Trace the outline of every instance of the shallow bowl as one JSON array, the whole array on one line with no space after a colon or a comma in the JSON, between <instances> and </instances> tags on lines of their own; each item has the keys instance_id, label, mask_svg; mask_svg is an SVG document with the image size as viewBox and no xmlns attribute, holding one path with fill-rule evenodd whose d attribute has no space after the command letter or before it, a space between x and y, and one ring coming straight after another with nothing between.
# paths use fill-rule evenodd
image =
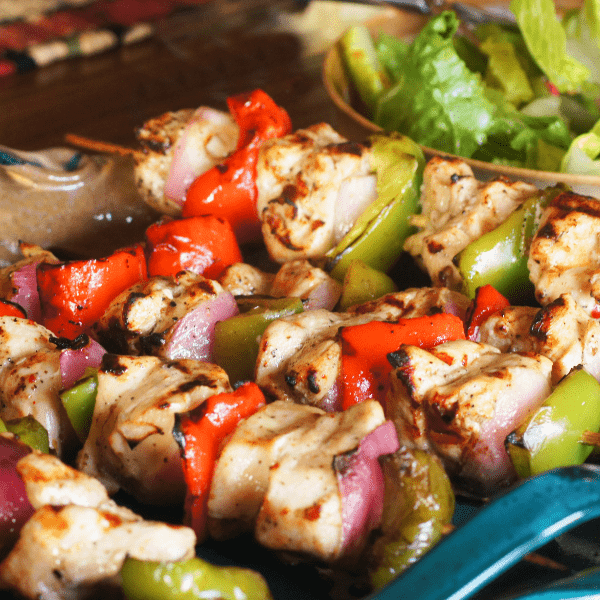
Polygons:
<instances>
[{"instance_id":1,"label":"shallow bowl","mask_svg":"<svg viewBox=\"0 0 600 600\"><path fill-rule=\"evenodd\" d=\"M322 77L325 89L335 107L338 132L352 140L360 141L372 134L383 132L382 128L358 112L350 103L350 86L343 64L338 39L326 53L322 69ZM564 183L578 193L600 198L600 176L587 176L535 170L494 164L478 160L463 158L473 169L478 178L486 180L502 175L514 180L526 181L542 188L559 183ZM376 35L382 32L408 39L417 34L427 21L427 17L412 14L394 9L389 9L366 23L372 34ZM456 156L422 145L425 155L429 158L435 155L446 156Z\"/></svg>"}]
</instances>

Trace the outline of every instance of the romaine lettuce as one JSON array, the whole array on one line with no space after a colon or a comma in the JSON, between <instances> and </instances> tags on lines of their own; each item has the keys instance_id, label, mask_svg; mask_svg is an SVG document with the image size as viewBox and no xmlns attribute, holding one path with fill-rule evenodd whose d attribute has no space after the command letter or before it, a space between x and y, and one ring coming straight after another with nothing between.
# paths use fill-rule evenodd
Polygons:
<instances>
[{"instance_id":1,"label":"romaine lettuce","mask_svg":"<svg viewBox=\"0 0 600 600\"><path fill-rule=\"evenodd\" d=\"M379 98L375 114L375 122L385 129L399 131L418 141L423 145L467 157L472 155L487 139L487 133L494 120L495 107L486 97L484 85L479 74L472 73L458 55L453 44L453 37L457 30L459 23L454 12L446 11L430 20L420 32L408 50L401 79Z\"/></svg>"},{"instance_id":2,"label":"romaine lettuce","mask_svg":"<svg viewBox=\"0 0 600 600\"><path fill-rule=\"evenodd\" d=\"M566 46L566 31L557 17L553 0L512 0L510 7L515 16L530 53L536 61L538 65L560 92L573 93L581 91L583 83L590 78L590 70L567 53Z\"/></svg>"}]
</instances>

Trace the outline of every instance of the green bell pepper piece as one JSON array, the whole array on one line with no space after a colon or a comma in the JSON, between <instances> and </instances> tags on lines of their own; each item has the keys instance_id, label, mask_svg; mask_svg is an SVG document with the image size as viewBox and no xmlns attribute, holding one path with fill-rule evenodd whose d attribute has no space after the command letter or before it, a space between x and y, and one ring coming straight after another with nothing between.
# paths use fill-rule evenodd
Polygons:
<instances>
[{"instance_id":1,"label":"green bell pepper piece","mask_svg":"<svg viewBox=\"0 0 600 600\"><path fill-rule=\"evenodd\" d=\"M397 287L391 277L367 265L363 261L357 260L353 260L350 264L348 269L345 274L339 304L339 310L344 311L351 306L359 304L382 297L386 294L396 291Z\"/></svg>"},{"instance_id":2,"label":"green bell pepper piece","mask_svg":"<svg viewBox=\"0 0 600 600\"><path fill-rule=\"evenodd\" d=\"M534 414L514 432L507 437L506 443L509 454L519 476L524 477L541 473L559 467L583 464L594 448L581 442L584 431L598 432L600 428L600 383L591 375L581 368L574 370L561 380L552 393Z\"/></svg>"},{"instance_id":3,"label":"green bell pepper piece","mask_svg":"<svg viewBox=\"0 0 600 600\"><path fill-rule=\"evenodd\" d=\"M289 310L290 306L297 307L297 299L293 297L291 303L289 298L285 297L281 298L277 298L266 295L250 295L246 296L237 296L236 301L238 309L241 314L247 313L252 311L256 312L262 310L278 311L279 310Z\"/></svg>"},{"instance_id":4,"label":"green bell pepper piece","mask_svg":"<svg viewBox=\"0 0 600 600\"><path fill-rule=\"evenodd\" d=\"M0 433L3 433L8 431L4 423L0 418Z\"/></svg>"},{"instance_id":5,"label":"green bell pepper piece","mask_svg":"<svg viewBox=\"0 0 600 600\"><path fill-rule=\"evenodd\" d=\"M405 446L402 450L383 460L385 483L384 511L380 528L382 535L375 541L371 552L372 562L369 568L371 581L374 588L378 590L415 562L441 539L443 530L452 521L455 505L455 498L448 476L437 457L427 452L419 450L408 450Z\"/></svg>"},{"instance_id":6,"label":"green bell pepper piece","mask_svg":"<svg viewBox=\"0 0 600 600\"><path fill-rule=\"evenodd\" d=\"M300 298L275 299L271 306L265 305L258 305L239 315L227 319L216 324L213 351L214 362L223 368L227 373L232 385L252 379L259 349L260 338L269 324L273 321L293 314L303 312L303 304Z\"/></svg>"},{"instance_id":7,"label":"green bell pepper piece","mask_svg":"<svg viewBox=\"0 0 600 600\"><path fill-rule=\"evenodd\" d=\"M330 271L331 276L341 281L353 260L359 259L371 267L386 273L401 255L405 239L415 231L408 218L418 212L419 206L418 200L425 160L421 148L408 137L397 134L371 136L372 162L377 178L377 198L362 214L351 229L333 249L326 253L326 269Z\"/></svg>"},{"instance_id":8,"label":"green bell pepper piece","mask_svg":"<svg viewBox=\"0 0 600 600\"><path fill-rule=\"evenodd\" d=\"M20 441L41 452L47 454L49 451L49 440L47 431L32 415L27 416L4 422L5 430L15 435Z\"/></svg>"},{"instance_id":9,"label":"green bell pepper piece","mask_svg":"<svg viewBox=\"0 0 600 600\"><path fill-rule=\"evenodd\" d=\"M373 40L369 31L364 25L356 25L348 29L341 38L339 44L343 63L348 73L349 78L370 115L374 114L375 105L382 92L389 87L389 81L381 63Z\"/></svg>"},{"instance_id":10,"label":"green bell pepper piece","mask_svg":"<svg viewBox=\"0 0 600 600\"><path fill-rule=\"evenodd\" d=\"M515 304L532 297L533 286L529 278L529 271L527 265L529 246L539 224L542 211L557 194L565 190L564 188L556 186L528 199L499 226L471 243L460 252L454 259L463 280L463 293L471 298L475 297L477 288L489 284Z\"/></svg>"},{"instance_id":11,"label":"green bell pepper piece","mask_svg":"<svg viewBox=\"0 0 600 600\"><path fill-rule=\"evenodd\" d=\"M97 369L91 368L87 368L83 377L76 382L74 386L60 393L61 400L73 427L80 441L84 442L88 435L92 420L98 388L98 380Z\"/></svg>"},{"instance_id":12,"label":"green bell pepper piece","mask_svg":"<svg viewBox=\"0 0 600 600\"><path fill-rule=\"evenodd\" d=\"M127 600L188 600L208 598L218 598L222 600L238 600L242 598L249 600L270 600L272 596L265 581L261 575L251 570L235 567L224 567L214 566L196 557L188 560L171 563L164 563L127 558L121 570L122 588Z\"/></svg>"}]
</instances>

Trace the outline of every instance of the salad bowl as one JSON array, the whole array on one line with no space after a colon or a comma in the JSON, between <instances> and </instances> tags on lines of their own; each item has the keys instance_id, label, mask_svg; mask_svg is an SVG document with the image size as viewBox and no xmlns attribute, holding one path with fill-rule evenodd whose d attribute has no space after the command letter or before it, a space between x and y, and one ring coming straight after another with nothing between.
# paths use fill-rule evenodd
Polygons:
<instances>
[{"instance_id":1,"label":"salad bowl","mask_svg":"<svg viewBox=\"0 0 600 600\"><path fill-rule=\"evenodd\" d=\"M356 94L352 87L343 59L340 38L327 50L322 67L322 78L325 89L334 107L336 120L335 125L341 134L352 140L360 141L374 133L384 132L384 129L362 113L355 102ZM472 167L477 177L481 179L489 179L500 176L505 176L511 179L525 181L543 188L552 185L562 183L572 188L575 192L585 195L600 197L600 176L586 175L539 170L489 162L472 158L461 158ZM364 24L374 38L383 33L408 41L414 38L427 22L429 17L397 9L389 9ZM427 158L437 155L456 157L454 154L420 144Z\"/></svg>"}]
</instances>

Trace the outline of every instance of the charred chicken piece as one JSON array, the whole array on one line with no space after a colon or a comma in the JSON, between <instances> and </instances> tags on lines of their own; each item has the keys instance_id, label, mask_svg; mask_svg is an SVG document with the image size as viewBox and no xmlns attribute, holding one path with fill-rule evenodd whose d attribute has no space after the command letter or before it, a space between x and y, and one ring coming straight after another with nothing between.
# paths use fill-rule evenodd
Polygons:
<instances>
[{"instance_id":1,"label":"charred chicken piece","mask_svg":"<svg viewBox=\"0 0 600 600\"><path fill-rule=\"evenodd\" d=\"M62 385L60 366L60 351L52 340L53 334L48 329L30 320L12 317L0 317L0 418L7 421L31 415L47 430L51 450L60 456L76 442L76 436L59 396Z\"/></svg>"},{"instance_id":2,"label":"charred chicken piece","mask_svg":"<svg viewBox=\"0 0 600 600\"><path fill-rule=\"evenodd\" d=\"M569 192L564 192L555 197L543 214L539 228L531 243L528 262L530 278L534 285L536 298L543 305L550 303L562 294L569 293L580 306L590 315L597 319L600 315L600 245L598 241L600 234L600 201L594 198L582 196Z\"/></svg>"},{"instance_id":3,"label":"charred chicken piece","mask_svg":"<svg viewBox=\"0 0 600 600\"><path fill-rule=\"evenodd\" d=\"M364 145L347 141L326 124L320 123L286 136L267 141L261 151L257 165L258 210L266 246L272 259L281 263L296 259L322 257L351 227L356 219L376 197L376 179L369 161L369 148Z\"/></svg>"},{"instance_id":4,"label":"charred chicken piece","mask_svg":"<svg viewBox=\"0 0 600 600\"><path fill-rule=\"evenodd\" d=\"M90 433L76 463L84 473L98 478L112 494L121 487L146 504L169 504L179 502L184 498L185 489L179 448L172 434L176 414L186 412L198 406L214 394L231 391L227 376L223 370L215 365L193 360L168 361L150 356L137 357L106 354L98 373L98 391Z\"/></svg>"},{"instance_id":5,"label":"charred chicken piece","mask_svg":"<svg viewBox=\"0 0 600 600\"><path fill-rule=\"evenodd\" d=\"M460 159L434 157L426 165L423 177L422 214L415 216L411 221L422 230L407 239L404 248L421 263L430 276L434 286L444 286L458 290L462 282L462 277L453 262L454 257L471 242L499 225L529 197L537 193L537 188L524 182L512 182L505 178L499 177L488 182L480 182L475 178L470 166Z\"/></svg>"},{"instance_id":6,"label":"charred chicken piece","mask_svg":"<svg viewBox=\"0 0 600 600\"><path fill-rule=\"evenodd\" d=\"M85 598L100 585L108 595L118 592L118 574L125 559L129 556L142 560L169 561L183 560L194 556L195 535L190 528L143 520L140 516L108 499L107 491L97 480L69 467L53 456L32 452L17 462L17 470L24 482L29 500L36 510L21 530L19 539L9 554L0 564L0 587L13 589L25 598L51 600Z\"/></svg>"},{"instance_id":7,"label":"charred chicken piece","mask_svg":"<svg viewBox=\"0 0 600 600\"><path fill-rule=\"evenodd\" d=\"M323 310L310 311L281 319L269 325L262 338L256 365L256 381L267 395L274 399L285 400L314 405L326 410L338 410L341 345L338 338L338 328L375 321L393 321L401 317L416 317L443 311L464 315L470 300L461 294L442 288L422 288L408 290L387 295L378 300L354 307L346 313L334 313Z\"/></svg>"},{"instance_id":8,"label":"charred chicken piece","mask_svg":"<svg viewBox=\"0 0 600 600\"><path fill-rule=\"evenodd\" d=\"M229 114L209 107L201 107L196 110L188 109L165 113L144 123L137 131L136 136L143 150L135 155L134 177L141 196L149 205L163 213L174 215L180 215L187 189L196 177L220 162L235 149L239 132L237 125Z\"/></svg>"},{"instance_id":9,"label":"charred chicken piece","mask_svg":"<svg viewBox=\"0 0 600 600\"><path fill-rule=\"evenodd\" d=\"M331 311L337 303L341 294L341 285L322 269L311 264L307 259L297 259L283 264L276 274L266 273L253 266L242 263L236 263L227 268L219 280L223 287L235 296L254 295L268 295L276 298L289 297L296 297L306 301L304 305L305 310L312 310L318 308L326 308Z\"/></svg>"},{"instance_id":10,"label":"charred chicken piece","mask_svg":"<svg viewBox=\"0 0 600 600\"><path fill-rule=\"evenodd\" d=\"M406 346L391 355L390 361L395 368L391 375L391 389L387 402L387 414L396 422L401 440L419 449L432 450L439 455L448 471L465 488L479 494L488 494L515 479L516 475L504 447L505 437L519 425L533 409L540 405L550 392L552 362L546 357L536 354L504 354L490 345L466 341L455 341L442 344L429 351L413 346Z\"/></svg>"},{"instance_id":11,"label":"charred chicken piece","mask_svg":"<svg viewBox=\"0 0 600 600\"><path fill-rule=\"evenodd\" d=\"M490 344L505 352L534 352L544 355L553 361L552 380L554 385L574 368L580 365L596 378L600 380L600 323L591 317L578 305L570 294L563 294L540 310L532 307L510 307L492 315L481 324L478 341Z\"/></svg>"},{"instance_id":12,"label":"charred chicken piece","mask_svg":"<svg viewBox=\"0 0 600 600\"><path fill-rule=\"evenodd\" d=\"M383 495L383 477L378 496L375 522L370 522L367 514L350 515L344 512L344 478L350 475L352 458L365 438L385 423L382 407L377 401L367 401L343 412L328 414L316 408L284 402L276 402L269 404L241 423L226 443L216 463L208 504L209 530L216 538L225 538L239 531L251 530L261 544L276 550L305 554L327 562L337 561L348 554L359 553L366 541L369 531L378 525L381 514ZM391 453L398 448L393 426L389 423L396 445L384 450L382 445L375 454ZM377 487L376 475L366 487Z\"/></svg>"},{"instance_id":13,"label":"charred chicken piece","mask_svg":"<svg viewBox=\"0 0 600 600\"><path fill-rule=\"evenodd\" d=\"M100 320L93 327L93 335L106 349L114 353L138 355L153 355L169 358L197 358L194 354L194 340L190 340L187 355L181 347L178 351L174 346L174 338L178 333L178 329L183 326L182 319L204 304L216 300L219 294L226 293L218 282L188 271L183 271L172 277L156 276L133 286L116 297ZM203 340L198 339L195 344L202 346Z\"/></svg>"}]
</instances>

